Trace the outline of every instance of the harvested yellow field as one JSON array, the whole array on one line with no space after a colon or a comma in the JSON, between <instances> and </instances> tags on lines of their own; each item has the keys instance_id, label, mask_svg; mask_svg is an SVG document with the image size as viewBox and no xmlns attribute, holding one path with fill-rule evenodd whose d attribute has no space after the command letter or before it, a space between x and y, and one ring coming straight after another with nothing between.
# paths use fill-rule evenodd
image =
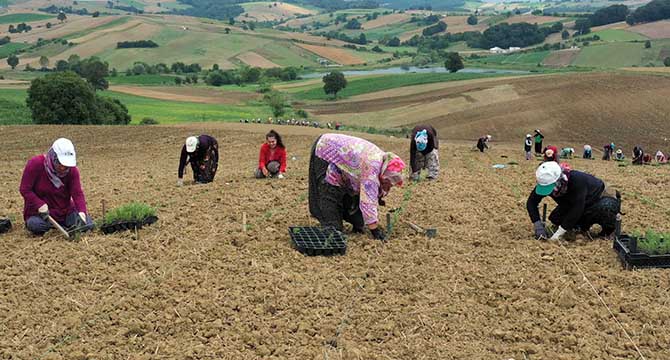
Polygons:
<instances>
[{"instance_id":1,"label":"harvested yellow field","mask_svg":"<svg viewBox=\"0 0 670 360\"><path fill-rule=\"evenodd\" d=\"M306 44L297 43L297 45L303 48L324 58L332 61L339 64L344 65L350 65L363 64L365 61L350 53L343 49L338 48L321 46Z\"/></svg>"},{"instance_id":2,"label":"harvested yellow field","mask_svg":"<svg viewBox=\"0 0 670 360\"><path fill-rule=\"evenodd\" d=\"M6 36L10 36L13 42L21 42L34 43L40 39L47 39L62 38L69 35L104 25L118 18L118 16L107 16L95 18L88 16L84 16L70 15L65 22L60 23L56 20L46 20L39 22L45 24L50 21L53 25L51 29L47 29L46 26L34 27L33 30L27 33L15 34L9 34L6 27L3 26L0 32L0 37Z\"/></svg>"},{"instance_id":3,"label":"harvested yellow field","mask_svg":"<svg viewBox=\"0 0 670 360\"><path fill-rule=\"evenodd\" d=\"M281 66L273 62L254 52L246 52L235 57L239 60L252 67L267 68L281 68Z\"/></svg>"},{"instance_id":4,"label":"harvested yellow field","mask_svg":"<svg viewBox=\"0 0 670 360\"><path fill-rule=\"evenodd\" d=\"M302 15L308 15L315 14L315 11L291 4L279 2L258 2L254 3L241 4L245 10L243 14L238 16L237 19L241 20L266 21L276 21L293 17L299 14Z\"/></svg>"},{"instance_id":5,"label":"harvested yellow field","mask_svg":"<svg viewBox=\"0 0 670 360\"><path fill-rule=\"evenodd\" d=\"M406 13L397 13L395 14L383 15L378 17L378 18L367 22L363 24L363 28L367 30L374 29L380 27L391 25L404 22L410 19L412 17Z\"/></svg>"}]
</instances>

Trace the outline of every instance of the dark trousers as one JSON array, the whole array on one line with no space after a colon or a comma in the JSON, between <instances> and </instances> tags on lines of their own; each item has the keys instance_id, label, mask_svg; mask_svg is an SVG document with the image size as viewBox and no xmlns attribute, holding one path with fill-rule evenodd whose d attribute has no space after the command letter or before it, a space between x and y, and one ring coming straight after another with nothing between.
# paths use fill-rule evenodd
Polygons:
<instances>
[{"instance_id":1,"label":"dark trousers","mask_svg":"<svg viewBox=\"0 0 670 360\"><path fill-rule=\"evenodd\" d=\"M602 230L601 235L609 236L615 231L616 225L616 216L620 211L620 200L610 197L602 197L599 201L584 210L584 212L579 220L577 226L579 231L588 231L592 225L597 224L601 226ZM557 226L561 224L568 210L560 206L553 210L549 217L550 221Z\"/></svg>"},{"instance_id":2,"label":"dark trousers","mask_svg":"<svg viewBox=\"0 0 670 360\"><path fill-rule=\"evenodd\" d=\"M218 167L218 156L213 147L207 150L207 152L204 159L199 161L191 162L191 166L193 173L194 181L197 183L208 183L213 181ZM219 146L215 144L214 146Z\"/></svg>"},{"instance_id":3,"label":"dark trousers","mask_svg":"<svg viewBox=\"0 0 670 360\"><path fill-rule=\"evenodd\" d=\"M52 224L47 220L42 219L40 216L32 216L27 219L26 224L26 228L32 233L36 235L42 235L48 231L53 228ZM77 222L81 220L77 212L73 212L68 214L65 221L59 224L67 229L77 224ZM92 218L87 214L86 225L82 230L87 231L94 229L94 224Z\"/></svg>"},{"instance_id":4,"label":"dark trousers","mask_svg":"<svg viewBox=\"0 0 670 360\"><path fill-rule=\"evenodd\" d=\"M353 225L354 231L362 231L365 225L359 205L360 200L358 195L350 195L347 190L341 187L331 185L325 181L326 174L329 163L315 155L316 141L312 148L309 167L309 190L308 197L310 214L318 220L323 227L331 226L341 231L343 230L343 221L346 221Z\"/></svg>"},{"instance_id":5,"label":"dark trousers","mask_svg":"<svg viewBox=\"0 0 670 360\"><path fill-rule=\"evenodd\" d=\"M535 145L535 153L538 154L542 153L543 148L542 147L542 142L536 142Z\"/></svg>"}]
</instances>

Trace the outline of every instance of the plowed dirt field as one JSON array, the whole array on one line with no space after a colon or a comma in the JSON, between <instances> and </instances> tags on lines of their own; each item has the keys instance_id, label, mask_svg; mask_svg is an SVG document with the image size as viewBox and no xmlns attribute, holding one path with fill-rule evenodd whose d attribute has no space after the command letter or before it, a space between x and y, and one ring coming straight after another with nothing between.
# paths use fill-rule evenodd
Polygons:
<instances>
[{"instance_id":1,"label":"plowed dirt field","mask_svg":"<svg viewBox=\"0 0 670 360\"><path fill-rule=\"evenodd\" d=\"M0 127L0 144L5 151L0 181L0 216L16 217L14 231L0 236L0 353L3 358L82 359L142 358L147 359L420 359L630 359L638 357L635 345L647 359L670 359L667 307L670 283L667 270L623 271L609 241L579 238L571 243L533 241L525 207L538 161L523 161L520 144L496 145L486 154L471 151L471 143L441 142L441 179L393 190L381 215L391 207L403 207L399 219L438 229L438 237L428 240L398 222L387 244L350 234L347 256L328 258L303 256L291 248L287 226L315 224L308 217L306 194L309 149L320 130L279 126L290 157L287 179L274 181L252 180L258 148L270 126L234 124L195 124L187 126L129 127ZM130 233L104 236L96 231L77 243L63 241L54 231L41 238L27 235L21 219L22 201L18 189L23 167L30 157L46 151L53 140L63 135L74 140L91 216L100 220L102 199L112 207L135 199L158 207L159 223L139 231L139 239ZM625 230L650 227L670 231L669 167L618 167L612 162L571 160L571 165L601 177L624 192ZM214 184L174 186L180 146L187 135L205 133L218 137L222 161ZM369 139L408 158L408 140L365 135ZM520 163L497 171L490 166L513 161ZM250 228L244 233L241 223L245 212Z\"/></svg>"}]
</instances>

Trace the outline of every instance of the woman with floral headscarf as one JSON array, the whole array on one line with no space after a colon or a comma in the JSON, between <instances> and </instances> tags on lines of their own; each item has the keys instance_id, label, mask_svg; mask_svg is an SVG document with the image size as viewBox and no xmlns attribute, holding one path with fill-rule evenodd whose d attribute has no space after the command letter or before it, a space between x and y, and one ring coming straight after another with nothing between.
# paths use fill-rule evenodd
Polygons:
<instances>
[{"instance_id":1,"label":"woman with floral headscarf","mask_svg":"<svg viewBox=\"0 0 670 360\"><path fill-rule=\"evenodd\" d=\"M29 160L24 170L20 186L20 192L24 199L24 219L28 230L34 234L41 235L48 231L52 226L48 219L50 215L57 222L63 226L68 227L85 224L84 230L89 230L93 228L93 221L87 214L86 200L81 186L79 170L76 166L76 155L74 147L71 141L63 137L54 142L51 148L46 154L36 156Z\"/></svg>"},{"instance_id":2,"label":"woman with floral headscarf","mask_svg":"<svg viewBox=\"0 0 670 360\"><path fill-rule=\"evenodd\" d=\"M343 230L343 220L351 223L355 232L363 232L366 225L375 239L383 240L386 236L378 224L378 205L384 205L384 198L393 186L401 186L403 182L402 172L405 166L404 162L395 154L383 151L372 143L360 138L337 134L324 134L318 138L312 148L309 173L309 206L311 215L318 219L322 226L332 226L339 230Z\"/></svg>"}]
</instances>

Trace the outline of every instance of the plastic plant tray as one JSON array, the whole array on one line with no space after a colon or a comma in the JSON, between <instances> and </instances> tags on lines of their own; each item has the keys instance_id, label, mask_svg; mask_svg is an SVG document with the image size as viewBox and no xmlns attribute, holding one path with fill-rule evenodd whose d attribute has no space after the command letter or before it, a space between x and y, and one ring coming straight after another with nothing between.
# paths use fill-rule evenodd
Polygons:
<instances>
[{"instance_id":1,"label":"plastic plant tray","mask_svg":"<svg viewBox=\"0 0 670 360\"><path fill-rule=\"evenodd\" d=\"M346 238L342 233L331 227L322 228L320 227L289 227L289 231L294 248L303 254L310 256L319 256L344 255L347 249Z\"/></svg>"},{"instance_id":2,"label":"plastic plant tray","mask_svg":"<svg viewBox=\"0 0 670 360\"><path fill-rule=\"evenodd\" d=\"M8 219L0 219L0 234L5 233L10 231L12 227L11 221Z\"/></svg>"},{"instance_id":3,"label":"plastic plant tray","mask_svg":"<svg viewBox=\"0 0 670 360\"><path fill-rule=\"evenodd\" d=\"M115 232L119 232L129 230L139 229L146 225L150 225L156 222L159 219L155 216L150 216L140 221L117 221L107 224L101 226L101 231L105 234L110 234Z\"/></svg>"},{"instance_id":4,"label":"plastic plant tray","mask_svg":"<svg viewBox=\"0 0 670 360\"><path fill-rule=\"evenodd\" d=\"M627 235L621 235L620 237L616 237L613 243L613 248L617 253L625 269L630 270L636 268L670 268L670 254L658 255L651 255L640 252L635 248L631 249L633 239Z\"/></svg>"}]
</instances>

